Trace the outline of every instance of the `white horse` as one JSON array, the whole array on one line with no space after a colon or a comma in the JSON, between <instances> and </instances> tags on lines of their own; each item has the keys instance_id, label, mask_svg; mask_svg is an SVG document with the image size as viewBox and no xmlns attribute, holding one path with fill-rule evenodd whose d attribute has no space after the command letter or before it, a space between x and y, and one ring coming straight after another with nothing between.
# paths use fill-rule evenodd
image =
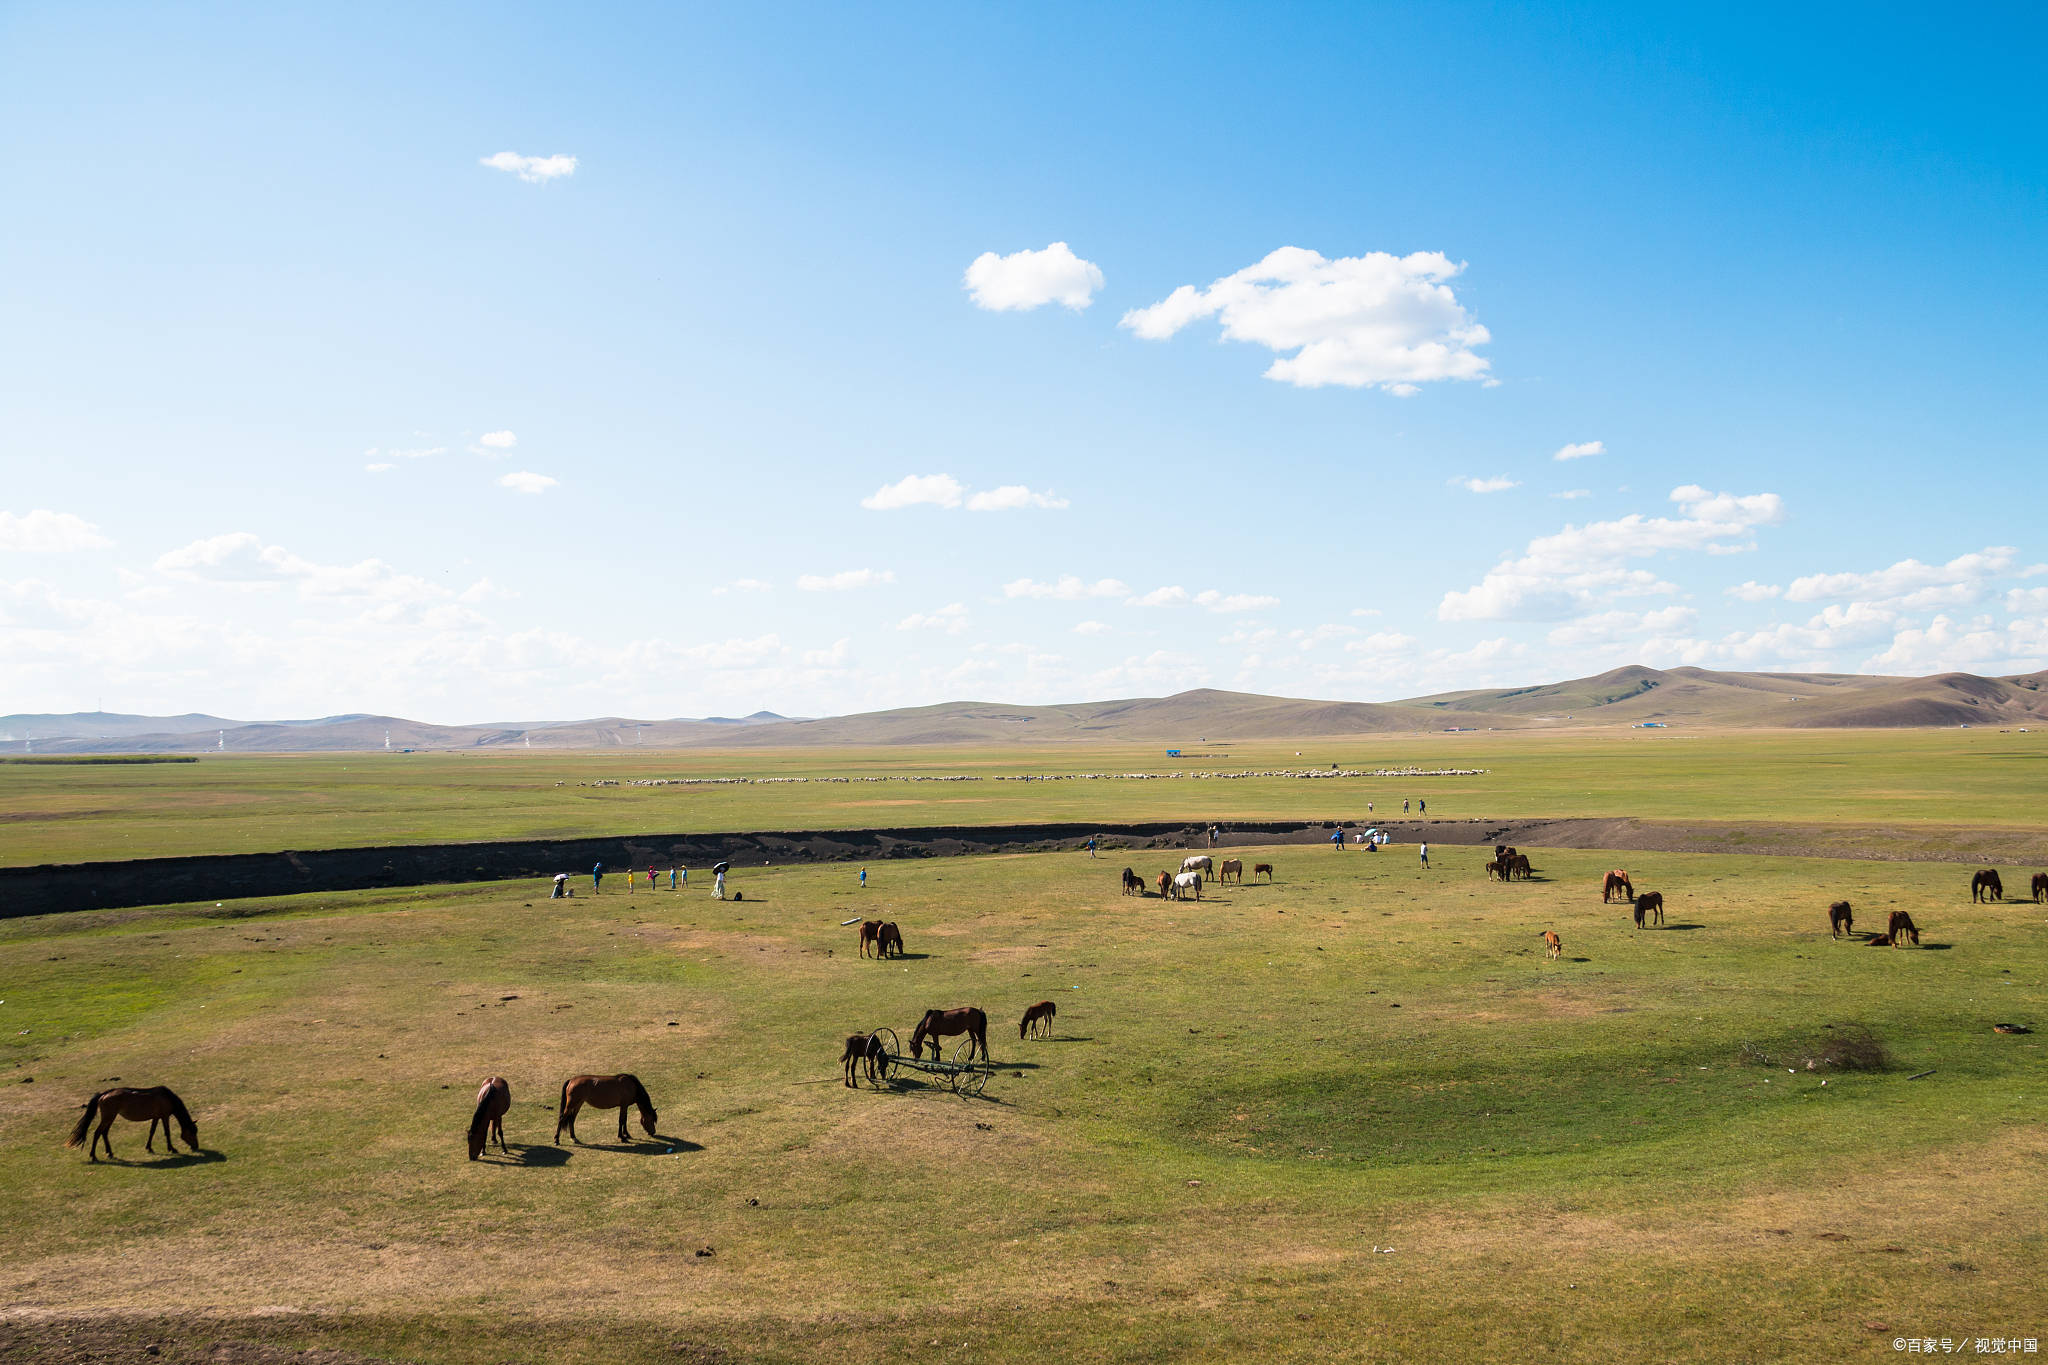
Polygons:
<instances>
[{"instance_id":1,"label":"white horse","mask_svg":"<svg viewBox=\"0 0 2048 1365\"><path fill-rule=\"evenodd\" d=\"M1199 872L1185 871L1176 875L1172 880L1172 891L1176 899L1182 899L1191 890L1197 900L1201 899L1202 876Z\"/></svg>"},{"instance_id":2,"label":"white horse","mask_svg":"<svg viewBox=\"0 0 2048 1365\"><path fill-rule=\"evenodd\" d=\"M1183 874L1197 872L1213 876L1214 870L1213 859L1208 855L1193 855L1184 859L1180 869Z\"/></svg>"}]
</instances>

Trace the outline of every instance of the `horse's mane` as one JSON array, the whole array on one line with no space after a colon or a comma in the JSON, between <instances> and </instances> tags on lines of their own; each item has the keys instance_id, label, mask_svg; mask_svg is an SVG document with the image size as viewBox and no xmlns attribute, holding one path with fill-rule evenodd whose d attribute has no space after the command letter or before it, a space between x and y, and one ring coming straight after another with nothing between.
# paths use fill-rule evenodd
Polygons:
<instances>
[{"instance_id":1,"label":"horse's mane","mask_svg":"<svg viewBox=\"0 0 2048 1365\"><path fill-rule=\"evenodd\" d=\"M634 1102L644 1110L651 1111L655 1108L649 1094L644 1085L637 1076L631 1076L634 1086Z\"/></svg>"},{"instance_id":2,"label":"horse's mane","mask_svg":"<svg viewBox=\"0 0 2048 1365\"><path fill-rule=\"evenodd\" d=\"M186 1106L179 1096L167 1087L161 1087L163 1093L181 1127L188 1129L196 1126Z\"/></svg>"}]
</instances>

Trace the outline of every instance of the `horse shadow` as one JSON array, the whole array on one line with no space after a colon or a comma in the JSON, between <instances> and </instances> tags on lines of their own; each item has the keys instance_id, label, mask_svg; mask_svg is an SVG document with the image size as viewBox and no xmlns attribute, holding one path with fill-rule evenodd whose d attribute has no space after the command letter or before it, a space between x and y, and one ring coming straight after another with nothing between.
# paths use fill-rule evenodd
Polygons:
<instances>
[{"instance_id":1,"label":"horse shadow","mask_svg":"<svg viewBox=\"0 0 2048 1365\"><path fill-rule=\"evenodd\" d=\"M150 1170L172 1170L195 1166L226 1162L228 1158L226 1153L205 1149L155 1157L147 1156L141 1159L107 1158L111 1164L137 1169Z\"/></svg>"},{"instance_id":2,"label":"horse shadow","mask_svg":"<svg viewBox=\"0 0 2048 1365\"><path fill-rule=\"evenodd\" d=\"M882 961L905 960L927 960L933 955L926 953L913 953L906 952L894 955L888 958L878 959Z\"/></svg>"},{"instance_id":3,"label":"horse shadow","mask_svg":"<svg viewBox=\"0 0 2048 1365\"><path fill-rule=\"evenodd\" d=\"M1702 929L1708 926L1698 923L1682 922L1651 926L1645 932L1668 931L1693 931Z\"/></svg>"},{"instance_id":4,"label":"horse shadow","mask_svg":"<svg viewBox=\"0 0 2048 1365\"><path fill-rule=\"evenodd\" d=\"M565 1149L543 1144L522 1143L508 1145L509 1151L493 1155L487 1152L480 1160L489 1160L493 1164L526 1167L560 1167L568 1162L572 1154Z\"/></svg>"},{"instance_id":5,"label":"horse shadow","mask_svg":"<svg viewBox=\"0 0 2048 1365\"><path fill-rule=\"evenodd\" d=\"M672 1152L695 1152L705 1150L701 1145L682 1138L656 1137L658 1138L630 1140L626 1143L583 1143L579 1145L588 1150L631 1155L652 1156L668 1155Z\"/></svg>"},{"instance_id":6,"label":"horse shadow","mask_svg":"<svg viewBox=\"0 0 2048 1365\"><path fill-rule=\"evenodd\" d=\"M1574 957L1568 960L1574 963L1588 963L1592 959L1585 957Z\"/></svg>"},{"instance_id":7,"label":"horse shadow","mask_svg":"<svg viewBox=\"0 0 2048 1365\"><path fill-rule=\"evenodd\" d=\"M1096 1041L1092 1035L1064 1035L1064 1034L1040 1039L1037 1041L1050 1042L1060 1042L1079 1043Z\"/></svg>"}]
</instances>

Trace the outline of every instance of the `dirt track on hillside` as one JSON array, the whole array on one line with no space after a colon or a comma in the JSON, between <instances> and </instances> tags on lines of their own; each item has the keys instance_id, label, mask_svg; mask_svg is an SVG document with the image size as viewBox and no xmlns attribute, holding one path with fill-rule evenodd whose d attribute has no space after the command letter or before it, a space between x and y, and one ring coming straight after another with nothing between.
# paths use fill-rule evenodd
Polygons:
<instances>
[{"instance_id":1,"label":"dirt track on hillside","mask_svg":"<svg viewBox=\"0 0 2048 1365\"><path fill-rule=\"evenodd\" d=\"M1105 826L1066 824L658 835L299 851L0 868L0 917L321 892L550 877L561 871L583 878L600 861L609 871L684 866L701 870L721 860L754 867L1080 849L1093 836L1110 858L1129 850L1208 848L1206 827L1179 821ZM1536 820L1380 820L1375 823L1400 847L1426 840L1440 844L1660 851L2048 866L2048 830L1667 822L1608 818ZM1223 828L1223 843L1327 845L1334 830L1347 831L1346 850L1370 857L1349 837L1369 827L1366 821L1233 822Z\"/></svg>"}]
</instances>

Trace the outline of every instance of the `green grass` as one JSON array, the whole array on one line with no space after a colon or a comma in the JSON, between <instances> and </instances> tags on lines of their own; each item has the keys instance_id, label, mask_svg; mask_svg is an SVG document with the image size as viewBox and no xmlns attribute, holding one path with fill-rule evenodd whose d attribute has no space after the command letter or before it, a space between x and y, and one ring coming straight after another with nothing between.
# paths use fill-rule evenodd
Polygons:
<instances>
[{"instance_id":1,"label":"green grass","mask_svg":"<svg viewBox=\"0 0 2048 1365\"><path fill-rule=\"evenodd\" d=\"M195 765L0 767L0 864L17 865L171 855L531 837L1012 822L1332 818L1394 813L1404 797L1428 799L1434 817L1622 817L1654 821L1725 821L1731 838L1754 826L1816 826L1824 842L1919 853L1986 831L2038 833L2048 778L2048 735L1980 731L1625 731L1378 736L1201 746L1208 758L1166 759L1162 746L705 752L491 752L204 758ZM1011 782L818 782L728 786L590 787L583 782L686 777L842 777L1207 771L1330 766L1486 768L1478 777Z\"/></svg>"},{"instance_id":2,"label":"green grass","mask_svg":"<svg viewBox=\"0 0 2048 1365\"><path fill-rule=\"evenodd\" d=\"M0 922L0 1225L18 1231L0 1275L0 1313L111 1315L446 1362L553 1361L576 1339L610 1360L1770 1360L1890 1357L1892 1335L2042 1335L2048 1146L2041 1035L1997 1036L1993 1021L2048 1022L2048 908L1970 905L1943 866L1670 854L1628 855L1638 886L1665 890L1671 927L1640 933L1591 891L1618 855L1536 850L1543 881L1489 886L1476 849L1370 855L1282 847L1278 880L1179 905L1116 895L1122 854L991 857L877 867L864 894L844 867L741 870L742 905L659 891L552 903L524 884L333 895ZM922 1091L848 1093L835 1079L840 1035L964 1001L988 1007L1000 1070L981 1103ZM78 1102L113 1078L178 1087L220 1160L148 1164L137 1125L115 1129L124 1165L92 1165L58 1145ZM669 1141L615 1147L606 1115L585 1114L586 1148L548 1148L556 1086L581 1070L634 1070L651 1088ZM516 1162L465 1162L460 1135L481 1076L511 1079ZM1866 924L1908 907L1929 946L1896 952L1827 939L1824 906L1843 895ZM1795 1063L1834 1031L1861 1025L1892 1052L1888 1070L1810 1072ZM863 962L841 921L860 912L901 921L911 958ZM1041 997L1061 1004L1053 1041L1018 1042L1016 1016ZM1541 929L1562 934L1565 961L1543 960Z\"/></svg>"}]
</instances>

